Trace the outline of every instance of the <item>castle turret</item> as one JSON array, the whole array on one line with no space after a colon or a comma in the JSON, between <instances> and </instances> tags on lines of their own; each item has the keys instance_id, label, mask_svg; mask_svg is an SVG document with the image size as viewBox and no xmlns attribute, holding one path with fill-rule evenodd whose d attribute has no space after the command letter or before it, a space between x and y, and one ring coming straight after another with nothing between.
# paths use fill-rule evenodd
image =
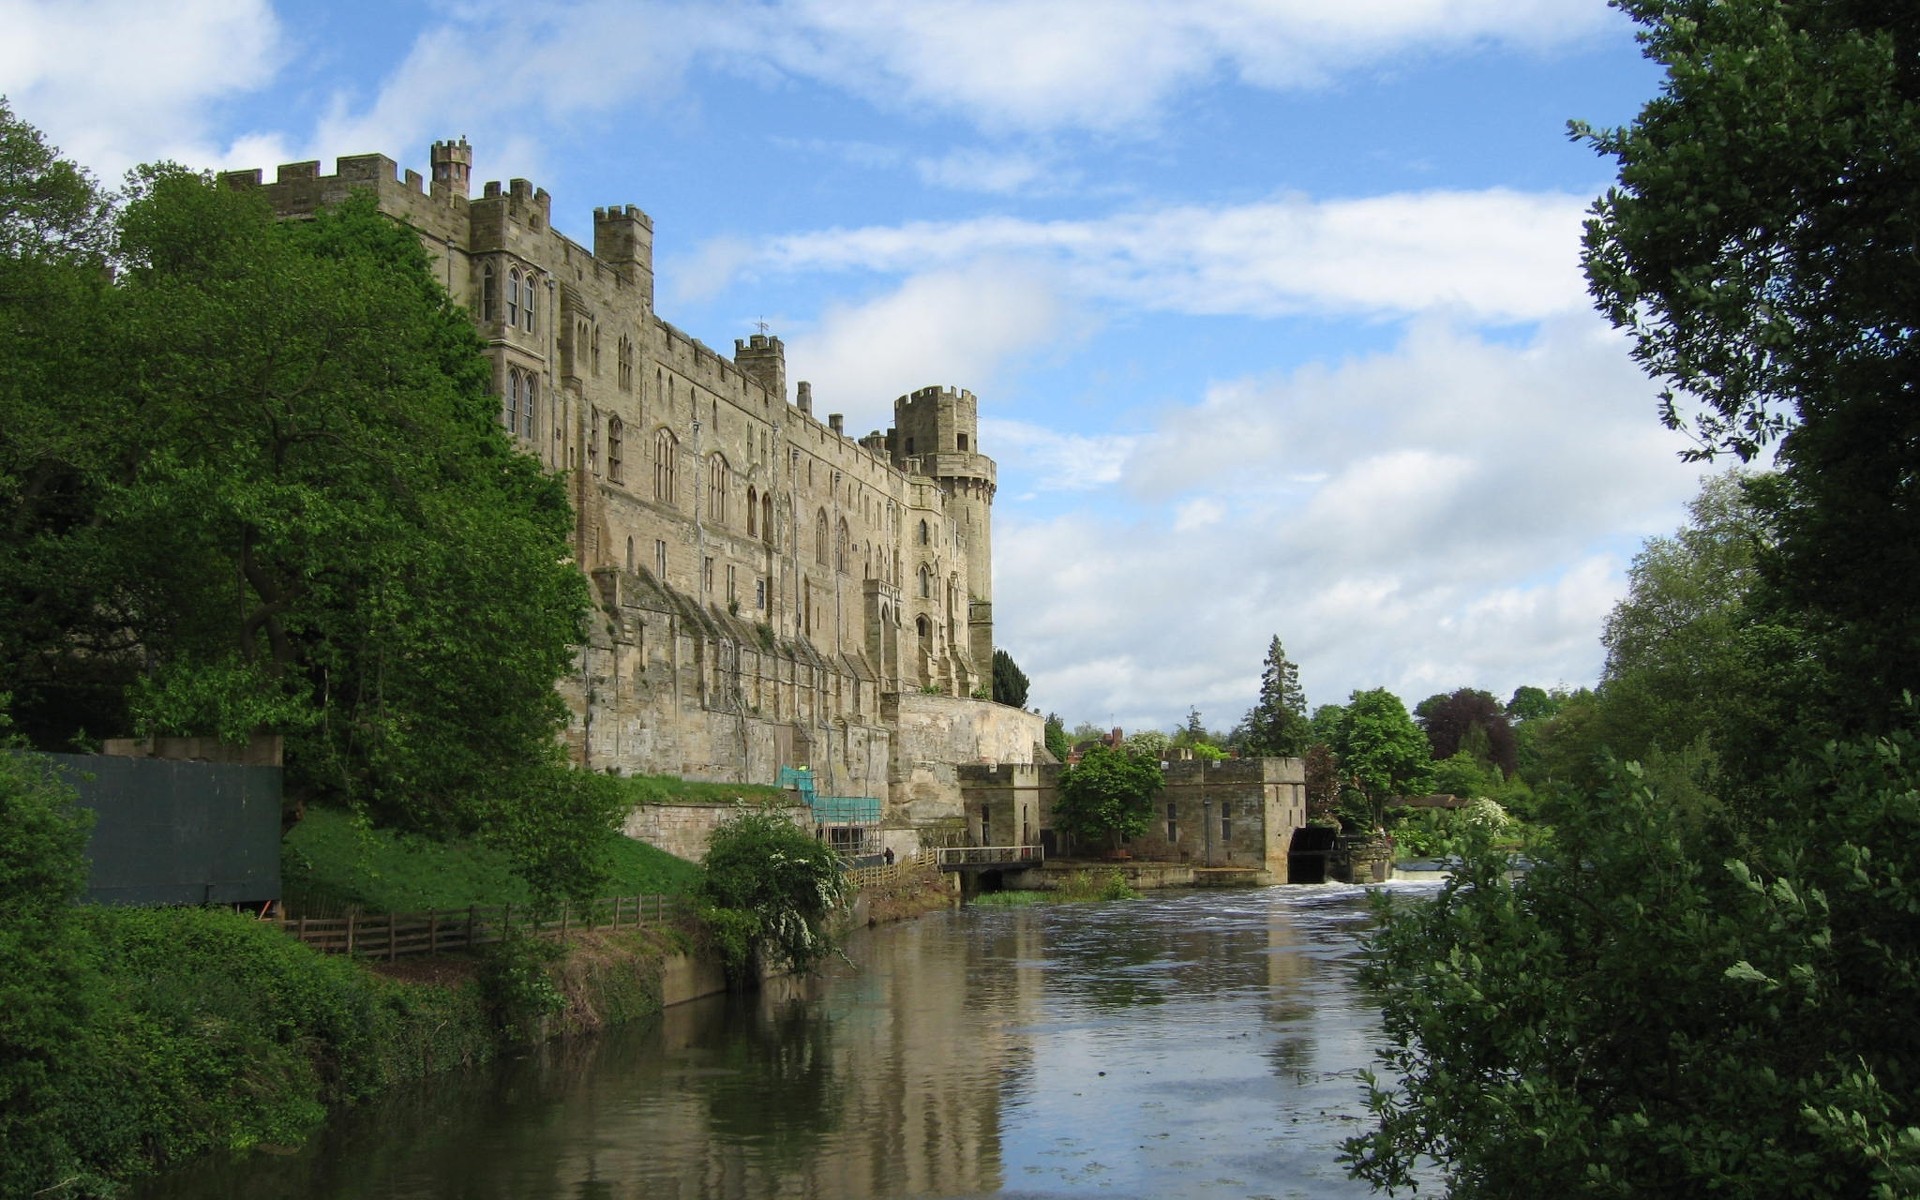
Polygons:
<instances>
[{"instance_id":1,"label":"castle turret","mask_svg":"<svg viewBox=\"0 0 1920 1200\"><path fill-rule=\"evenodd\" d=\"M653 226L650 217L635 205L625 205L594 209L594 257L629 277L640 287L645 304L651 311L654 299L653 242Z\"/></svg>"},{"instance_id":2,"label":"castle turret","mask_svg":"<svg viewBox=\"0 0 1920 1200\"><path fill-rule=\"evenodd\" d=\"M991 506L996 489L996 467L992 460L979 452L977 399L970 391L927 386L895 401L895 427L888 436L896 467L933 478L949 498L950 512L963 542L968 578L968 648L977 671L989 671L993 652L992 621Z\"/></svg>"},{"instance_id":3,"label":"castle turret","mask_svg":"<svg viewBox=\"0 0 1920 1200\"><path fill-rule=\"evenodd\" d=\"M783 403L787 400L783 342L779 338L756 332L748 339L735 339L734 363L743 374L761 384L771 396ZM810 402L810 388L803 382L801 387Z\"/></svg>"},{"instance_id":4,"label":"castle turret","mask_svg":"<svg viewBox=\"0 0 1920 1200\"><path fill-rule=\"evenodd\" d=\"M432 195L439 198L456 196L464 199L469 196L472 166L472 148L464 136L457 141L439 141L432 143L430 153Z\"/></svg>"}]
</instances>

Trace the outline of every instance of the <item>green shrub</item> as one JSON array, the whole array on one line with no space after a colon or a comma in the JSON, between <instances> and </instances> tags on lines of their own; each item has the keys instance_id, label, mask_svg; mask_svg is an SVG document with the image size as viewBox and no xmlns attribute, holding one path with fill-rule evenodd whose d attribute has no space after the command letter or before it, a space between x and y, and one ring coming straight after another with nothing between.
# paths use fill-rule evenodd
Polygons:
<instances>
[{"instance_id":1,"label":"green shrub","mask_svg":"<svg viewBox=\"0 0 1920 1200\"><path fill-rule=\"evenodd\" d=\"M562 954L559 944L541 937L515 933L486 949L479 981L482 999L495 1027L510 1040L529 1041L541 1038L546 1021L561 1011L564 1000L552 977L552 967Z\"/></svg>"},{"instance_id":2,"label":"green shrub","mask_svg":"<svg viewBox=\"0 0 1920 1200\"><path fill-rule=\"evenodd\" d=\"M723 910L731 915L708 914L708 927L734 978L741 979L750 962L738 953L743 942L797 973L807 971L832 949L827 920L848 895L847 883L838 857L809 833L795 826L781 810L767 808L741 811L713 830L705 859L701 894L710 909Z\"/></svg>"}]
</instances>

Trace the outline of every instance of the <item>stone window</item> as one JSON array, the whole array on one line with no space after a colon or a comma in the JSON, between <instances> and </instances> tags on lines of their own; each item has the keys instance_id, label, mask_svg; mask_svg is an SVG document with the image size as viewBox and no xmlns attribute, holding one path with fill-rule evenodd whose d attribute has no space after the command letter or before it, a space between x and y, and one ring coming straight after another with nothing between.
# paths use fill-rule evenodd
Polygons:
<instances>
[{"instance_id":1,"label":"stone window","mask_svg":"<svg viewBox=\"0 0 1920 1200\"><path fill-rule=\"evenodd\" d=\"M905 439L905 453L910 456L915 452L915 439L910 436Z\"/></svg>"},{"instance_id":2,"label":"stone window","mask_svg":"<svg viewBox=\"0 0 1920 1200\"><path fill-rule=\"evenodd\" d=\"M726 569L726 596L730 608L735 607L737 602L736 569L735 565L729 564Z\"/></svg>"},{"instance_id":3,"label":"stone window","mask_svg":"<svg viewBox=\"0 0 1920 1200\"><path fill-rule=\"evenodd\" d=\"M1220 809L1220 835L1223 843L1231 841L1231 823L1230 802L1222 799Z\"/></svg>"},{"instance_id":4,"label":"stone window","mask_svg":"<svg viewBox=\"0 0 1920 1200\"><path fill-rule=\"evenodd\" d=\"M495 269L492 263L483 264L481 294L481 314L483 321L490 323L497 319L498 307L498 287Z\"/></svg>"},{"instance_id":5,"label":"stone window","mask_svg":"<svg viewBox=\"0 0 1920 1200\"><path fill-rule=\"evenodd\" d=\"M708 494L708 518L714 522L724 524L727 518L728 465L722 455L715 453L709 457Z\"/></svg>"},{"instance_id":6,"label":"stone window","mask_svg":"<svg viewBox=\"0 0 1920 1200\"><path fill-rule=\"evenodd\" d=\"M597 378L601 373L601 347L598 327L596 323L592 328L590 333L591 363L592 374Z\"/></svg>"},{"instance_id":7,"label":"stone window","mask_svg":"<svg viewBox=\"0 0 1920 1200\"><path fill-rule=\"evenodd\" d=\"M507 274L506 306L507 324L511 328L519 323L519 298L521 281L518 269L513 267Z\"/></svg>"},{"instance_id":8,"label":"stone window","mask_svg":"<svg viewBox=\"0 0 1920 1200\"><path fill-rule=\"evenodd\" d=\"M617 483L623 482L624 424L618 416L609 417L607 429L607 470L610 481Z\"/></svg>"},{"instance_id":9,"label":"stone window","mask_svg":"<svg viewBox=\"0 0 1920 1200\"><path fill-rule=\"evenodd\" d=\"M835 569L844 574L848 568L850 533L847 521L843 517L838 524L835 545Z\"/></svg>"},{"instance_id":10,"label":"stone window","mask_svg":"<svg viewBox=\"0 0 1920 1200\"><path fill-rule=\"evenodd\" d=\"M759 514L758 516L759 502L757 488L750 486L747 492L746 501L746 531L749 538L758 536Z\"/></svg>"},{"instance_id":11,"label":"stone window","mask_svg":"<svg viewBox=\"0 0 1920 1200\"><path fill-rule=\"evenodd\" d=\"M535 283L533 271L529 270L524 277L523 286L523 294L522 328L530 334L535 331Z\"/></svg>"},{"instance_id":12,"label":"stone window","mask_svg":"<svg viewBox=\"0 0 1920 1200\"><path fill-rule=\"evenodd\" d=\"M596 408L591 414L587 452L588 467L591 474L598 475L600 470L599 462L600 416Z\"/></svg>"},{"instance_id":13,"label":"stone window","mask_svg":"<svg viewBox=\"0 0 1920 1200\"><path fill-rule=\"evenodd\" d=\"M704 591L709 593L713 591L714 579L714 559L710 556L703 558L702 582Z\"/></svg>"},{"instance_id":14,"label":"stone window","mask_svg":"<svg viewBox=\"0 0 1920 1200\"><path fill-rule=\"evenodd\" d=\"M918 531L919 543L924 546L930 544L930 536L929 525L927 521L923 519L919 523Z\"/></svg>"},{"instance_id":15,"label":"stone window","mask_svg":"<svg viewBox=\"0 0 1920 1200\"><path fill-rule=\"evenodd\" d=\"M655 562L658 581L665 584L667 576L667 543L663 540L655 540Z\"/></svg>"},{"instance_id":16,"label":"stone window","mask_svg":"<svg viewBox=\"0 0 1920 1200\"><path fill-rule=\"evenodd\" d=\"M635 543L633 537L629 536L626 540L626 569L630 574L636 569L635 550Z\"/></svg>"},{"instance_id":17,"label":"stone window","mask_svg":"<svg viewBox=\"0 0 1920 1200\"><path fill-rule=\"evenodd\" d=\"M772 545L774 538L773 500L770 492L761 497L761 537L766 544Z\"/></svg>"},{"instance_id":18,"label":"stone window","mask_svg":"<svg viewBox=\"0 0 1920 1200\"><path fill-rule=\"evenodd\" d=\"M524 375L523 435L531 440L535 434L537 395L537 378L530 372Z\"/></svg>"},{"instance_id":19,"label":"stone window","mask_svg":"<svg viewBox=\"0 0 1920 1200\"><path fill-rule=\"evenodd\" d=\"M1166 806L1166 841L1171 845L1177 843L1177 803L1169 802Z\"/></svg>"},{"instance_id":20,"label":"stone window","mask_svg":"<svg viewBox=\"0 0 1920 1200\"><path fill-rule=\"evenodd\" d=\"M617 385L623 390L631 391L633 387L633 347L630 339L624 334L620 337L617 347Z\"/></svg>"},{"instance_id":21,"label":"stone window","mask_svg":"<svg viewBox=\"0 0 1920 1200\"><path fill-rule=\"evenodd\" d=\"M957 436L957 449L963 452L969 450L969 439L967 434L960 432Z\"/></svg>"},{"instance_id":22,"label":"stone window","mask_svg":"<svg viewBox=\"0 0 1920 1200\"><path fill-rule=\"evenodd\" d=\"M760 610L765 610L767 606L766 599L766 579L755 579L755 609Z\"/></svg>"},{"instance_id":23,"label":"stone window","mask_svg":"<svg viewBox=\"0 0 1920 1200\"><path fill-rule=\"evenodd\" d=\"M677 452L677 441L671 432L663 427L657 432L654 447L654 500L671 505L675 503L675 476Z\"/></svg>"},{"instance_id":24,"label":"stone window","mask_svg":"<svg viewBox=\"0 0 1920 1200\"><path fill-rule=\"evenodd\" d=\"M519 405L520 374L517 369L509 369L507 376L507 383L503 396L503 404L501 422L503 426L510 434L516 431L517 413Z\"/></svg>"},{"instance_id":25,"label":"stone window","mask_svg":"<svg viewBox=\"0 0 1920 1200\"><path fill-rule=\"evenodd\" d=\"M919 593L922 598L932 599L932 574L925 564L920 567L918 576L919 582Z\"/></svg>"},{"instance_id":26,"label":"stone window","mask_svg":"<svg viewBox=\"0 0 1920 1200\"><path fill-rule=\"evenodd\" d=\"M827 566L829 562L829 525L827 515L824 509L820 509L817 514L815 525L815 561L821 566Z\"/></svg>"}]
</instances>

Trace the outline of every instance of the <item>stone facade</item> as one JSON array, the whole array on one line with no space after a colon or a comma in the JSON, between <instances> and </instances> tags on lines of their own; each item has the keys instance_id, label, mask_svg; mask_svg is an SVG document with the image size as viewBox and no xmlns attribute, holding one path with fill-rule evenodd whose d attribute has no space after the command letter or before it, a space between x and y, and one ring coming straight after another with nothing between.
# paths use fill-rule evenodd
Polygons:
<instances>
[{"instance_id":1,"label":"stone facade","mask_svg":"<svg viewBox=\"0 0 1920 1200\"><path fill-rule=\"evenodd\" d=\"M1259 873L1265 882L1288 883L1288 858L1295 832L1306 824L1304 761L1293 757L1221 761L1183 760L1166 763L1164 787L1154 801L1155 813L1146 833L1122 847L1132 859L1177 864L1193 868L1239 869ZM1003 763L956 768L963 794L967 840L980 845L1042 844L1049 856L1094 855L1094 848L1076 847L1053 827L1052 810L1057 794L1061 765Z\"/></svg>"},{"instance_id":2,"label":"stone facade","mask_svg":"<svg viewBox=\"0 0 1920 1200\"><path fill-rule=\"evenodd\" d=\"M576 671L561 687L573 713L570 747L581 766L733 782L773 782L781 765L810 765L823 794L927 799L921 748L897 754L901 715L926 691L988 714L958 722L987 735L991 747L951 740L936 753L955 762L1032 761L1040 718L969 699L988 686L993 645L990 524L996 466L979 447L977 398L963 390L925 386L894 401L894 428L850 439L838 413L819 421L807 382L789 396L782 342L762 332L735 341L731 358L709 348L654 313L653 222L633 205L596 209L590 249L553 229L549 194L520 179L471 195L472 148L464 140L433 144L430 182L381 155L343 156L329 176L314 162L282 165L269 183L258 170L224 175L227 186L262 190L280 215L296 219L365 189L385 213L417 231L447 292L474 316L492 362L502 422L526 451L569 479L577 517L574 551L599 604ZM957 792L933 804L959 810Z\"/></svg>"}]
</instances>

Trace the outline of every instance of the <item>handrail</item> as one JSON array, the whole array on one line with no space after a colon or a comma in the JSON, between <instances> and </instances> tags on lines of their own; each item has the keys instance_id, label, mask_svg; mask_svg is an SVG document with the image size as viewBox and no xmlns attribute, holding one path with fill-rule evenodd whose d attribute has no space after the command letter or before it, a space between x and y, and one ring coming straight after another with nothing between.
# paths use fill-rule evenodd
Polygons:
<instances>
[{"instance_id":1,"label":"handrail","mask_svg":"<svg viewBox=\"0 0 1920 1200\"><path fill-rule=\"evenodd\" d=\"M940 869L956 869L969 866L990 866L1032 863L1038 864L1043 858L1043 848L1038 845L1016 845L1012 846L976 846L940 848L937 853Z\"/></svg>"}]
</instances>

